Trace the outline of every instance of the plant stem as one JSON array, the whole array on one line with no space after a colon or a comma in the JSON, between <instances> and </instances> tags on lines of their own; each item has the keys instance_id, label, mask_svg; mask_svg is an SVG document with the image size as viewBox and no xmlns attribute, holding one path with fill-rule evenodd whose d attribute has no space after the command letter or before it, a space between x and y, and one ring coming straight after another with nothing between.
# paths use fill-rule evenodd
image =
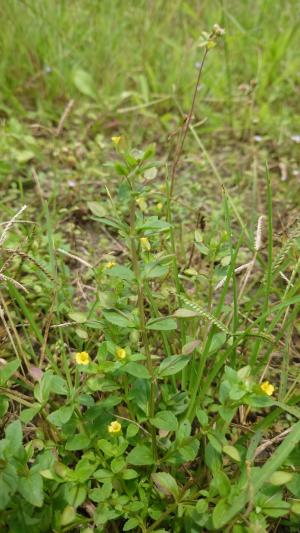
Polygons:
<instances>
[{"instance_id":1,"label":"plant stem","mask_svg":"<svg viewBox=\"0 0 300 533\"><path fill-rule=\"evenodd\" d=\"M155 389L153 365L149 345L148 334L146 328L144 297L144 289L140 271L137 249L136 245L135 222L136 215L135 214L135 201L134 194L132 191L132 198L130 208L130 242L132 263L137 283L137 291L139 315L140 329L146 357L147 366L151 379L149 405L149 418L153 418L155 413ZM152 441L152 449L154 458L157 459L157 453L156 432L154 427L150 424L150 429Z\"/></svg>"},{"instance_id":2,"label":"plant stem","mask_svg":"<svg viewBox=\"0 0 300 533\"><path fill-rule=\"evenodd\" d=\"M176 173L182 152L184 144L190 125L192 118L195 105L196 99L204 64L209 50L207 46L205 48L203 57L200 65L196 82L193 95L191 107L178 138L177 144L176 146L174 159L171 172L170 197L171 198L173 194L175 182Z\"/></svg>"}]
</instances>

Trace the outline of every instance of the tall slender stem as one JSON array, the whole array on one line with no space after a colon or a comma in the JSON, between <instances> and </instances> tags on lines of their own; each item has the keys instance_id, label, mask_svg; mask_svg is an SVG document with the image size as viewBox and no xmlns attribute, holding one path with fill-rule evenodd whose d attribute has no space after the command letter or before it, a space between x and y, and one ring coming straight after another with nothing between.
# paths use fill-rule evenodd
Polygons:
<instances>
[{"instance_id":1,"label":"tall slender stem","mask_svg":"<svg viewBox=\"0 0 300 533\"><path fill-rule=\"evenodd\" d=\"M170 189L170 197L172 197L175 182L175 178L178 164L179 163L184 144L189 128L192 118L196 100L196 98L200 82L202 72L203 68L209 48L206 45L204 53L203 58L200 65L196 82L193 95L191 107L183 126L182 130L179 135L175 151L174 161L172 166L170 182L171 182Z\"/></svg>"},{"instance_id":2,"label":"tall slender stem","mask_svg":"<svg viewBox=\"0 0 300 533\"><path fill-rule=\"evenodd\" d=\"M148 333L146 327L145 310L143 281L142 283L137 250L136 243L135 220L136 216L135 213L136 211L134 194L132 192L132 198L130 208L130 238L131 256L133 268L137 283L137 292L140 327L146 358L147 366L151 379L149 405L149 418L153 418L155 414L155 390L153 366L149 345ZM152 441L152 449L154 458L157 458L157 452L156 433L155 429L151 424L150 429Z\"/></svg>"}]
</instances>

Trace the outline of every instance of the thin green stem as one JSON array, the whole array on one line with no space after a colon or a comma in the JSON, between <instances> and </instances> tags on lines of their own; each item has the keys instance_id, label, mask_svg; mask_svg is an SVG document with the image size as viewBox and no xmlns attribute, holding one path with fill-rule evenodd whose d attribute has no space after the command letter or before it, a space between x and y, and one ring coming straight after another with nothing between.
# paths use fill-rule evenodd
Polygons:
<instances>
[{"instance_id":1,"label":"thin green stem","mask_svg":"<svg viewBox=\"0 0 300 533\"><path fill-rule=\"evenodd\" d=\"M130 208L130 236L131 258L134 271L137 283L137 291L139 315L140 327L146 358L147 367L151 378L149 405L149 418L153 418L155 413L155 392L154 373L153 364L150 351L147 329L146 328L145 308L144 301L144 291L143 282L141 276L138 256L136 242L136 231L135 229L136 207L134 195L132 192L132 198ZM154 458L157 459L157 453L156 430L151 424L150 428L152 443L152 449Z\"/></svg>"}]
</instances>

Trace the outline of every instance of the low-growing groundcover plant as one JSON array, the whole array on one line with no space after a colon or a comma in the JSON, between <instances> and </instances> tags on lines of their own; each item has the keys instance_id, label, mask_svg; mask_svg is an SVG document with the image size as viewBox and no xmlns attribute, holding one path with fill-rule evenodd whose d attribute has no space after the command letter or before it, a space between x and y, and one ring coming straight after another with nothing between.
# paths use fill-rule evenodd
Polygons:
<instances>
[{"instance_id":1,"label":"low-growing groundcover plant","mask_svg":"<svg viewBox=\"0 0 300 533\"><path fill-rule=\"evenodd\" d=\"M273 240L271 180L266 166L266 214L259 217L255 234L251 235L225 188L223 195L223 217L216 227L197 227L192 247L180 263L178 259L181 242L176 231L178 214L174 195L176 170L192 116L193 106L180 135L171 172L154 159L154 149L132 150L121 136L112 137L118 157L110 170L120 178L115 195L107 188L107 203L90 202L91 219L107 229L112 240L119 242L119 254L106 250L99 264L91 268L89 281L93 289L85 307L64 314L65 273L58 270L50 217L47 210L50 272L25 252L4 247L16 217L5 225L0 244L10 259L3 261L0 276L7 293L1 296L1 318L15 356L1 360L0 405L5 430L0 445L0 524L3 531L21 532L110 531L172 532L229 531L236 533L300 530L300 420L298 376L288 369L293 331L300 307L298 271L299 228L293 227L282 248L276 251ZM49 319L33 314L28 287L17 280L16 261L27 261L43 280L45 294L54 285L52 308L40 293L40 309L48 309ZM204 58L222 31L216 26L211 34L204 34ZM52 325L52 313L62 321ZM22 316L22 336L18 331Z\"/></svg>"}]
</instances>

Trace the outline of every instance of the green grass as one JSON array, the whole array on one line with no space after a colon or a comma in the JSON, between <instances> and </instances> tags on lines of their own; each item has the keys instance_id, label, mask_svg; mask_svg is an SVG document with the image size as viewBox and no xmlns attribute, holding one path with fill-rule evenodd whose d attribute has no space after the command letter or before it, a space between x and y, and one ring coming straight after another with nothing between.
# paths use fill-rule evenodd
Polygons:
<instances>
[{"instance_id":1,"label":"green grass","mask_svg":"<svg viewBox=\"0 0 300 533\"><path fill-rule=\"evenodd\" d=\"M118 531L190 533L213 531L240 533L298 531L300 519L299 398L299 166L298 155L299 15L298 2L214 0L96 1L11 0L0 5L1 158L0 163L1 214L0 239L0 530L16 533L64 532L105 533ZM217 47L199 46L202 31L210 31L216 22L227 30L223 37L207 37ZM199 66L208 49L193 110L191 106ZM27 207L13 219L25 203Z\"/></svg>"}]
</instances>

